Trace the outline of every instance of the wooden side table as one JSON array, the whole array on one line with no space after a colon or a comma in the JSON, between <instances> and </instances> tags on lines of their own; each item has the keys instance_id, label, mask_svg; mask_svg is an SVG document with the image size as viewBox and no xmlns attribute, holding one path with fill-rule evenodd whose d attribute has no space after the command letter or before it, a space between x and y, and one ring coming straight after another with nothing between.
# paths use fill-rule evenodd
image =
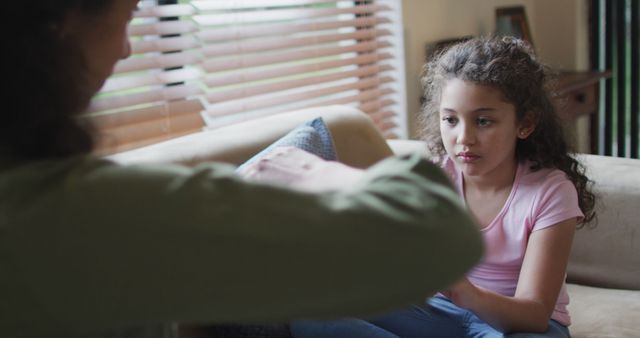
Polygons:
<instances>
[{"instance_id":1,"label":"wooden side table","mask_svg":"<svg viewBox=\"0 0 640 338\"><path fill-rule=\"evenodd\" d=\"M572 121L581 116L593 114L597 113L599 102L599 81L611 77L611 71L596 72L592 71L581 72L573 71L571 72L560 72L555 95L553 98L553 102L560 116L565 120Z\"/></svg>"},{"instance_id":2,"label":"wooden side table","mask_svg":"<svg viewBox=\"0 0 640 338\"><path fill-rule=\"evenodd\" d=\"M574 149L586 152L595 153L597 146L598 128L597 124L599 103L599 80L611 78L611 71L586 71L582 72L572 71L570 72L560 72L558 78L555 95L552 97L553 103L559 115L566 127L567 139ZM578 126L576 119L583 116L590 116L590 125L587 130L583 130L581 134L589 134L589 139L588 144L578 145L577 133Z\"/></svg>"}]
</instances>

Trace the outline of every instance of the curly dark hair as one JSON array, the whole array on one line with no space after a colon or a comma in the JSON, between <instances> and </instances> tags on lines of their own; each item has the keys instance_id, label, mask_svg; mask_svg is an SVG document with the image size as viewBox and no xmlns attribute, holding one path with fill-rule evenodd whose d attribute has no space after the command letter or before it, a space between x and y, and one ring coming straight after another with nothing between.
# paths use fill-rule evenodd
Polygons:
<instances>
[{"instance_id":1,"label":"curly dark hair","mask_svg":"<svg viewBox=\"0 0 640 338\"><path fill-rule=\"evenodd\" d=\"M522 40L510 37L480 37L461 42L437 54L425 67L425 75L422 79L426 99L419 119L422 125L423 139L427 142L430 153L444 159L446 155L440 132L439 111L441 92L446 81L455 78L500 90L508 101L515 106L517 122L530 117L537 128L527 139L517 139L516 152L517 161L521 163L527 160L533 163L531 170L543 168L556 168L564 172L577 189L579 206L585 217L579 226L580 228L595 217L594 205L596 197L591 190L592 182L585 176L585 167L570 154L558 116L550 98L551 88L554 82L547 67L538 61L531 47Z\"/></svg>"},{"instance_id":2,"label":"curly dark hair","mask_svg":"<svg viewBox=\"0 0 640 338\"><path fill-rule=\"evenodd\" d=\"M68 157L74 155L89 153L93 147L93 141L89 132L89 126L82 125L77 116L86 109L94 92L86 85L85 74L86 70L79 47L62 37L61 30L65 17L71 10L80 11L89 15L96 15L113 3L113 0L35 0L33 1L9 1L5 5L12 18L7 21L20 23L20 29L13 29L5 37L5 44L9 46L3 53L3 61L0 66L4 78L10 81L1 94L2 110L2 122L0 126L0 163L19 163L37 160Z\"/></svg>"}]
</instances>

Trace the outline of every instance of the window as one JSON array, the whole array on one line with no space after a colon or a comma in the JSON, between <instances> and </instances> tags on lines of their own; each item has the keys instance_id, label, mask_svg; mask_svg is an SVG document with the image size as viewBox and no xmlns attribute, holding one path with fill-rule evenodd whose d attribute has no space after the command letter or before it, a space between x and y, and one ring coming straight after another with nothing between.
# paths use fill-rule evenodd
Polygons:
<instances>
[{"instance_id":1,"label":"window","mask_svg":"<svg viewBox=\"0 0 640 338\"><path fill-rule=\"evenodd\" d=\"M310 107L334 104L345 104L357 107L369 115L387 138L405 137L406 104L404 94L404 73L400 0L346 1L306 0L182 0L168 4L164 2L142 1L130 29L133 56L116 64L115 72L92 103L87 118L91 119L101 136L99 148L102 153L111 153L143 146L187 134L261 116Z\"/></svg>"},{"instance_id":2,"label":"window","mask_svg":"<svg viewBox=\"0 0 640 338\"><path fill-rule=\"evenodd\" d=\"M591 56L592 70L612 70L612 78L605 80L600 89L600 109L598 117L592 120L592 137L595 153L611 156L639 158L640 154L639 144L640 134L640 53L639 21L640 7L640 0L619 0L615 1L601 0L591 0L590 4L591 12Z\"/></svg>"}]
</instances>

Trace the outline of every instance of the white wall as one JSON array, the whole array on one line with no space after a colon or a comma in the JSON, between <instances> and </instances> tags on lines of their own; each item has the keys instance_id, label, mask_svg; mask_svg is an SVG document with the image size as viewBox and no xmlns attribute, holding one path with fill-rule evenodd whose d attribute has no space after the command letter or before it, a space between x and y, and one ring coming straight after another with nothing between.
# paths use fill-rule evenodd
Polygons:
<instances>
[{"instance_id":1,"label":"white wall","mask_svg":"<svg viewBox=\"0 0 640 338\"><path fill-rule=\"evenodd\" d=\"M409 135L414 138L416 134L415 116L419 110L420 87L419 78L424 63L426 43L468 35L480 35L493 33L495 27L495 8L503 6L524 5L536 51L543 61L553 67L566 70L586 69L588 64L587 40L588 36L587 9L586 0L417 0L403 0L403 8L405 41L406 79ZM576 134L582 134L579 129Z\"/></svg>"}]
</instances>

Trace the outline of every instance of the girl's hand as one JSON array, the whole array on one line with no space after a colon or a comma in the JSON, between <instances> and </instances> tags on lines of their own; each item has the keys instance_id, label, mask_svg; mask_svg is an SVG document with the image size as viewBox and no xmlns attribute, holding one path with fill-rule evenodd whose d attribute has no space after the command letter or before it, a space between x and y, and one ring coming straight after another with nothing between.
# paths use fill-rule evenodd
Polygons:
<instances>
[{"instance_id":1,"label":"girl's hand","mask_svg":"<svg viewBox=\"0 0 640 338\"><path fill-rule=\"evenodd\" d=\"M347 189L363 175L363 170L352 168L338 162L324 160L317 156L295 147L280 147L244 168L240 174L249 180L274 183L309 192L316 192Z\"/></svg>"},{"instance_id":2,"label":"girl's hand","mask_svg":"<svg viewBox=\"0 0 640 338\"><path fill-rule=\"evenodd\" d=\"M445 296L450 299L453 303L462 308L471 309L476 301L480 293L480 289L471 283L467 278L463 278L462 280L453 285L447 290L440 292Z\"/></svg>"}]
</instances>

